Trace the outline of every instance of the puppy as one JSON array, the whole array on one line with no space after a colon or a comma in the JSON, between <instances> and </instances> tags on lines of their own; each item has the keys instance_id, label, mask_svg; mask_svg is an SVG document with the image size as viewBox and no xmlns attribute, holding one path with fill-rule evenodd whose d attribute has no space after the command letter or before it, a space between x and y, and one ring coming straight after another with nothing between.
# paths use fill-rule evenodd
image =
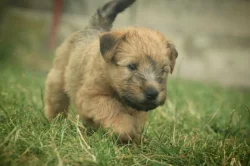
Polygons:
<instances>
[{"instance_id":1,"label":"puppy","mask_svg":"<svg viewBox=\"0 0 250 166\"><path fill-rule=\"evenodd\" d=\"M147 118L147 112L159 106L164 104L166 97L166 86L168 74L173 72L178 53L174 47L161 33L145 28L129 28L114 30L110 30L113 22L118 14L135 2L135 0L113 0L104 5L102 8L99 8L84 31L77 32L71 35L56 51L56 56L54 60L53 66L49 73L46 81L45 104L45 115L50 120L56 117L59 113L66 117L70 101L75 104L77 112L82 119L90 125L104 128L105 129L111 128L119 137L122 142L139 139L142 128Z\"/></svg>"}]
</instances>

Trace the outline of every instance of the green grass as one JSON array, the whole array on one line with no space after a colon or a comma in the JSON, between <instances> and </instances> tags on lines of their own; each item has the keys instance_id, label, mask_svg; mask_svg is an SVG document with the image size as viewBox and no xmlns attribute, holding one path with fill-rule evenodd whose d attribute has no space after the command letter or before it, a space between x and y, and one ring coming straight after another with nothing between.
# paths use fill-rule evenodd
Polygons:
<instances>
[{"instance_id":1,"label":"green grass","mask_svg":"<svg viewBox=\"0 0 250 166\"><path fill-rule=\"evenodd\" d=\"M50 123L44 118L42 98L43 94L45 74L27 71L19 68L9 67L0 67L0 165L116 165L231 165L250 165L250 112L249 108L250 100L250 89L245 89L225 88L213 85L187 81L170 79L168 87L169 97L165 105L149 113L149 121L145 128L143 141L139 144L119 145L114 138L109 138L104 131L100 130L91 134L88 134L85 127L80 123L76 115L73 112L68 119L60 120Z\"/></svg>"}]
</instances>

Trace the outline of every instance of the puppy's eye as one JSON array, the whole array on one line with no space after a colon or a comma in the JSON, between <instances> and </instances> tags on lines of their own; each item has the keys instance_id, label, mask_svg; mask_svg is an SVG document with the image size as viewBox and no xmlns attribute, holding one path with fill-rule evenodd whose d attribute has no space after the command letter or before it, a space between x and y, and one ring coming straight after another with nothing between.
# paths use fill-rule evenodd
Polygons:
<instances>
[{"instance_id":1,"label":"puppy's eye","mask_svg":"<svg viewBox=\"0 0 250 166\"><path fill-rule=\"evenodd\" d=\"M136 70L137 69L137 65L135 64L129 64L127 67L131 70Z\"/></svg>"},{"instance_id":2,"label":"puppy's eye","mask_svg":"<svg viewBox=\"0 0 250 166\"><path fill-rule=\"evenodd\" d=\"M163 83L164 79L162 78L158 78L158 81L161 85Z\"/></svg>"}]
</instances>

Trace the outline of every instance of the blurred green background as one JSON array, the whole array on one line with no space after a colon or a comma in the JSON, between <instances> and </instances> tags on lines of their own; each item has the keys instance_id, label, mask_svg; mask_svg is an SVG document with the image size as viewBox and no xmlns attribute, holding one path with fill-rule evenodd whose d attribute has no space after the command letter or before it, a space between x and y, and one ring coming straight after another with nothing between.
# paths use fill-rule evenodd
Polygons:
<instances>
[{"instance_id":1,"label":"blurred green background","mask_svg":"<svg viewBox=\"0 0 250 166\"><path fill-rule=\"evenodd\" d=\"M149 27L162 32L175 44L179 52L179 56L174 76L188 79L218 83L224 85L246 87L250 86L250 74L249 70L250 62L250 23L249 19L250 13L250 1L244 0L208 0L194 0L190 1L178 0L138 0L133 6L119 16L115 22L114 28L133 26L142 26ZM8 63L13 63L17 61L25 67L35 70L41 70L47 72L51 65L51 61L53 57L54 49L49 49L49 42L53 18L54 2L50 0L38 1L40 0L1 0L0 5L0 64L9 59ZM95 10L107 1L91 0L81 0L77 1L63 0L60 22L57 29L55 46L57 46L69 35L73 32L78 30L82 30Z\"/></svg>"}]
</instances>

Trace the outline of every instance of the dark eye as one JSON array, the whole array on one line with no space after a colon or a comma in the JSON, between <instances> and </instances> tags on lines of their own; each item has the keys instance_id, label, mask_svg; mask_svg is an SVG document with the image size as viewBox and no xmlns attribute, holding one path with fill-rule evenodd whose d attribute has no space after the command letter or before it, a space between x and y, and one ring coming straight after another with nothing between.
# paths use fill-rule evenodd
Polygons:
<instances>
[{"instance_id":1,"label":"dark eye","mask_svg":"<svg viewBox=\"0 0 250 166\"><path fill-rule=\"evenodd\" d=\"M162 78L158 78L157 82L158 81L161 85L163 83L164 79Z\"/></svg>"},{"instance_id":2,"label":"dark eye","mask_svg":"<svg viewBox=\"0 0 250 166\"><path fill-rule=\"evenodd\" d=\"M137 69L137 65L135 64L129 64L128 67L130 70L136 70Z\"/></svg>"}]
</instances>

